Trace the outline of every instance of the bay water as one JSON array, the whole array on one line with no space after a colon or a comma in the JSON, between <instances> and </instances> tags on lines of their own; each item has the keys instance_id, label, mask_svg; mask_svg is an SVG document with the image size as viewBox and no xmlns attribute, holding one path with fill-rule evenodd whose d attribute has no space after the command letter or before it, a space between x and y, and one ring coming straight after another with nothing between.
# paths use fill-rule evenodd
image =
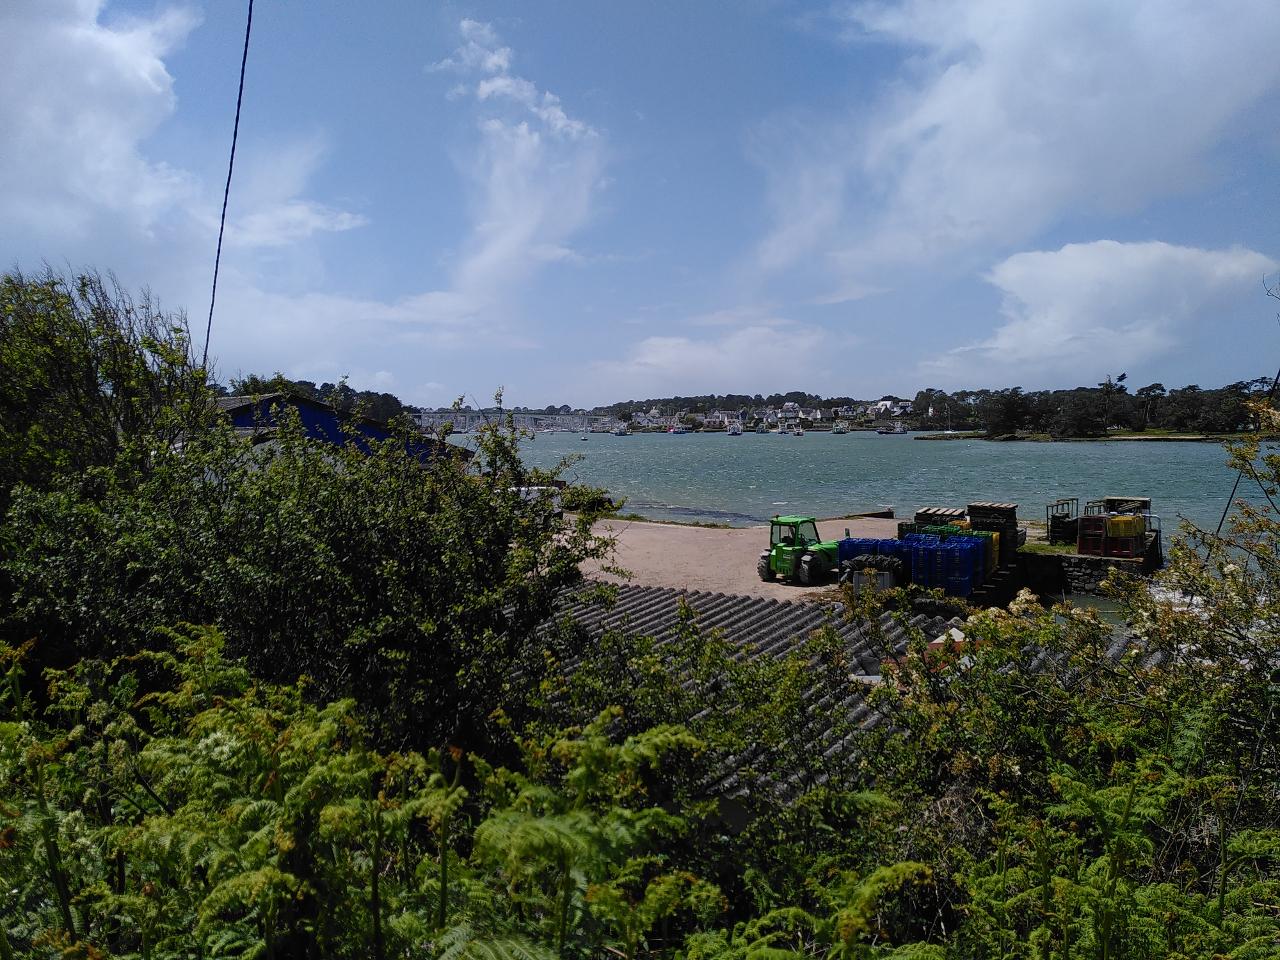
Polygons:
<instances>
[{"instance_id":1,"label":"bay water","mask_svg":"<svg viewBox=\"0 0 1280 960\"><path fill-rule=\"evenodd\" d=\"M1061 497L1078 497L1082 510L1086 499L1129 495L1150 497L1166 531L1173 532L1181 518L1212 530L1217 524L1235 481L1223 447L1215 443L1131 441L1041 443L968 440L929 441L864 432L836 435L811 431L802 436L771 434L636 434L622 438L606 434L541 433L523 443L522 456L530 466L551 467L566 457L574 458L564 478L607 489L614 498L625 498L624 511L655 520L709 522L743 526L764 522L778 513L832 517L892 507L898 517L908 517L920 506L961 506L980 500L1018 503L1020 519L1044 520L1046 504ZM1243 482L1238 496L1255 494Z\"/></svg>"}]
</instances>

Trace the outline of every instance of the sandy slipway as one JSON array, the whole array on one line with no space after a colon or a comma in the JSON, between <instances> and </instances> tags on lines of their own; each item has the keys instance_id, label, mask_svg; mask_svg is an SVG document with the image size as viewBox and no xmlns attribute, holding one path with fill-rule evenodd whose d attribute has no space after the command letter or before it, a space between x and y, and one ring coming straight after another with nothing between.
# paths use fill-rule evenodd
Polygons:
<instances>
[{"instance_id":1,"label":"sandy slipway","mask_svg":"<svg viewBox=\"0 0 1280 960\"><path fill-rule=\"evenodd\" d=\"M584 566L584 574L613 582L786 600L804 599L807 595L829 589L832 583L808 588L786 582L762 583L756 572L756 560L769 544L769 527L765 525L743 528L709 528L636 521L609 520L597 524L596 531L616 538L614 564L630 572L630 580L603 573L598 562ZM823 540L841 540L847 527L853 537L890 538L897 536L897 520L860 518L818 521L818 533Z\"/></svg>"}]
</instances>

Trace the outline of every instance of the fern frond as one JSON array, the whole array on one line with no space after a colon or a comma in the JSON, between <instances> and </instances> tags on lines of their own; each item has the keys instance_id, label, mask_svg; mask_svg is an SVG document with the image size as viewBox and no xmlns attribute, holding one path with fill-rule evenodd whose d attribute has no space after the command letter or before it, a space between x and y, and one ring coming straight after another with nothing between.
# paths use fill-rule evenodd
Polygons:
<instances>
[{"instance_id":1,"label":"fern frond","mask_svg":"<svg viewBox=\"0 0 1280 960\"><path fill-rule=\"evenodd\" d=\"M447 931L437 941L438 953L437 960L556 960L555 951L525 938L515 937L498 938L479 936L470 924L460 924Z\"/></svg>"}]
</instances>

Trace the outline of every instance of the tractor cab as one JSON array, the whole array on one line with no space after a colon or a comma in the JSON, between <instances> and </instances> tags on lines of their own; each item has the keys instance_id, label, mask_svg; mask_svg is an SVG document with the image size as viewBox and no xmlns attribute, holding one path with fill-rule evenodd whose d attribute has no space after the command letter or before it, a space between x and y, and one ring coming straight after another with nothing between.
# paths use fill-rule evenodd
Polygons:
<instances>
[{"instance_id":1,"label":"tractor cab","mask_svg":"<svg viewBox=\"0 0 1280 960\"><path fill-rule=\"evenodd\" d=\"M814 518L797 516L776 516L771 520L769 549L760 555L757 566L758 574L762 580L771 581L779 577L795 580L804 585L817 582L836 568L838 548L835 542L825 543L820 540Z\"/></svg>"},{"instance_id":2,"label":"tractor cab","mask_svg":"<svg viewBox=\"0 0 1280 960\"><path fill-rule=\"evenodd\" d=\"M771 546L782 545L789 547L802 547L812 543L818 543L819 539L816 528L816 523L812 518L775 516L771 523L771 533L770 542Z\"/></svg>"}]
</instances>

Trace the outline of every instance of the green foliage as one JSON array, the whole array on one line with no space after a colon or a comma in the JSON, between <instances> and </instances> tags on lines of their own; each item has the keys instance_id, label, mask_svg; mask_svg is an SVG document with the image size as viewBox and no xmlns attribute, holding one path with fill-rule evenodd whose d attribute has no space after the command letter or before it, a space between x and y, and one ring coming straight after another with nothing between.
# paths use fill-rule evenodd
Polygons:
<instances>
[{"instance_id":1,"label":"green foliage","mask_svg":"<svg viewBox=\"0 0 1280 960\"><path fill-rule=\"evenodd\" d=\"M0 512L7 508L11 488L19 482L44 488L58 477L75 482L85 471L115 463L133 442L144 436L156 445L170 442L208 420L204 373L193 365L185 316L165 313L147 293L134 300L111 279L92 272L69 278L47 270L31 278L15 272L0 277ZM135 447L133 454L145 456L146 450Z\"/></svg>"},{"instance_id":2,"label":"green foliage","mask_svg":"<svg viewBox=\"0 0 1280 960\"><path fill-rule=\"evenodd\" d=\"M406 408L397 397L389 393L372 391L356 391L343 380L336 384L327 382L317 385L311 381L287 379L280 371L269 377L253 374L230 380L230 393L238 395L261 396L274 393L283 393L297 395L324 403L343 414L357 413L386 424L404 413Z\"/></svg>"},{"instance_id":3,"label":"green foliage","mask_svg":"<svg viewBox=\"0 0 1280 960\"><path fill-rule=\"evenodd\" d=\"M252 447L225 424L215 424L179 444L153 449L144 472L123 461L97 470L95 489L18 487L5 529L12 547L0 564L15 586L4 626L11 638L42 637L36 656L44 663L66 666L78 656L110 656L130 648L141 633L177 621L219 625L233 653L245 657L257 674L286 683L306 674L315 697L338 698L379 691L361 701L381 743L481 745L493 732L488 717L497 706L518 714L524 689L537 683L541 659L534 633L564 587L579 580L582 558L601 555L608 544L590 531L591 512L562 521L551 502L521 498L518 489L546 479L525 469L516 456L516 433L499 421L479 434L477 455L469 462L440 455L424 466L406 451L407 436L386 441L367 454L352 445L339 449L307 438L296 418L286 417L270 443Z\"/></svg>"},{"instance_id":4,"label":"green foliage","mask_svg":"<svg viewBox=\"0 0 1280 960\"><path fill-rule=\"evenodd\" d=\"M618 743L608 737L609 712L577 734L525 745L525 774L479 763L486 801L470 808L460 780L461 754L377 753L350 701L310 705L296 689L256 682L242 664L225 660L218 632L190 627L158 636L152 650L108 663L88 660L50 679L48 716L61 722L34 721L23 685L21 651L5 649L8 678L0 724L3 832L0 861L7 883L20 880L4 924L8 936L33 946L62 939L103 955L186 956L193 950L215 956L359 957L400 955L435 945L446 956L489 957L579 953L598 943L624 943L631 956L656 921L684 908L719 912L718 893L690 875L653 876L636 905L629 901L632 886L663 862L656 843L682 827L681 818L644 804L645 782L674 753L699 750L698 742L679 728L660 728ZM451 856L458 863L456 881L443 868Z\"/></svg>"},{"instance_id":5,"label":"green foliage","mask_svg":"<svg viewBox=\"0 0 1280 960\"><path fill-rule=\"evenodd\" d=\"M872 690L829 627L781 656L752 656L682 607L675 635L656 639L613 630L593 644L574 621L547 622L584 558L607 559L609 544L591 533L599 492L568 490L579 517L561 518L550 498L527 500L518 491L556 479L521 466L518 434L500 414L479 436L475 459L409 457L407 432L371 449L316 444L290 416L256 448L220 420L179 326L94 279L72 282L4 278L0 439L6 511L0 533L0 668L0 957L177 957L726 958L1003 956L1034 958L1265 957L1280 947L1280 568L1280 454L1245 443L1231 454L1270 508L1241 504L1227 538L1187 530L1162 581L1174 599L1118 582L1133 632L1120 635L1092 614L1020 599L1005 610L963 612L966 643L931 651L904 597L887 599L911 640L901 656L878 635L879 597L847 595L886 674ZM1119 379L1104 383L1104 425L1142 401L1144 424L1173 416L1195 391L1142 388L1131 398ZM1054 397L1010 391L930 399L1046 426ZM1274 431L1276 414L1257 406L1242 415Z\"/></svg>"}]
</instances>

